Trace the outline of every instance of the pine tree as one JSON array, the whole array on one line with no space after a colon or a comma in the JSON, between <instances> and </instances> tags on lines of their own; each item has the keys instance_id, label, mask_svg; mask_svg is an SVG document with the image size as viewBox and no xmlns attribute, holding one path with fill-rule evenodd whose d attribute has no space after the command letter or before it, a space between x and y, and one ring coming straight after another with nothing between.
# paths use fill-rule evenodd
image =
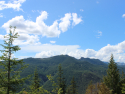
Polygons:
<instances>
[{"instance_id":1,"label":"pine tree","mask_svg":"<svg viewBox=\"0 0 125 94\"><path fill-rule=\"evenodd\" d=\"M122 88L121 92L124 94L125 94L125 84L122 84Z\"/></svg>"},{"instance_id":2,"label":"pine tree","mask_svg":"<svg viewBox=\"0 0 125 94\"><path fill-rule=\"evenodd\" d=\"M39 91L40 83L40 77L39 79L37 68L36 69L35 67L34 76L32 83L30 87L31 89L31 91L37 91L35 92Z\"/></svg>"},{"instance_id":3,"label":"pine tree","mask_svg":"<svg viewBox=\"0 0 125 94\"><path fill-rule=\"evenodd\" d=\"M56 82L52 79L54 78L50 75L52 74L48 75L47 76L47 77L52 83L53 88L52 92L54 93L51 94L55 93L58 94L62 94L62 92L63 92L61 87L60 89L57 83L54 83Z\"/></svg>"},{"instance_id":4,"label":"pine tree","mask_svg":"<svg viewBox=\"0 0 125 94\"><path fill-rule=\"evenodd\" d=\"M14 53L15 52L19 50L20 50L19 46L16 45L16 46L13 45L14 39L18 37L19 36L17 32L16 34L15 31L16 27L15 26L12 33L12 29L11 31L12 27L11 25L10 27L10 33L8 35L4 36L5 40L4 41L4 45L2 44L0 44L4 49L5 50L0 50L3 54L4 55L0 56L0 66L2 66L2 69L0 69L0 79L1 83L0 84L0 88L4 88L4 89L6 93L7 94L11 93L9 92L13 92L15 93L19 88L19 87L23 85L24 81L30 77L31 76L24 77L26 78L18 79L20 78L20 74L21 70L22 70L27 67L28 67L27 65L23 65L24 61L23 63L23 60L15 60L18 58L12 58L12 56ZM20 68L16 70L15 68L17 68L18 63L20 66Z\"/></svg>"},{"instance_id":5,"label":"pine tree","mask_svg":"<svg viewBox=\"0 0 125 94\"><path fill-rule=\"evenodd\" d=\"M64 76L62 79L62 88L63 94L67 93L66 92L66 84Z\"/></svg>"},{"instance_id":6,"label":"pine tree","mask_svg":"<svg viewBox=\"0 0 125 94\"><path fill-rule=\"evenodd\" d=\"M66 93L68 94L72 94L71 91L71 86L70 84L67 88Z\"/></svg>"},{"instance_id":7,"label":"pine tree","mask_svg":"<svg viewBox=\"0 0 125 94\"><path fill-rule=\"evenodd\" d=\"M106 76L103 78L104 82L105 83L107 87L111 89L113 94L117 93L115 94L121 94L120 85L119 87L120 78L119 69L118 71L117 66L115 62L114 63L113 55L111 55L110 63L109 63L107 72L107 76Z\"/></svg>"},{"instance_id":8,"label":"pine tree","mask_svg":"<svg viewBox=\"0 0 125 94\"><path fill-rule=\"evenodd\" d=\"M74 77L73 77L71 81L71 94L77 94L78 92L77 91L77 87Z\"/></svg>"},{"instance_id":9,"label":"pine tree","mask_svg":"<svg viewBox=\"0 0 125 94\"><path fill-rule=\"evenodd\" d=\"M61 65L62 64L59 64L58 69L58 78L57 79L58 83L58 87L61 88L63 92L60 94L65 94L66 93L66 89L65 78L63 76L63 71Z\"/></svg>"},{"instance_id":10,"label":"pine tree","mask_svg":"<svg viewBox=\"0 0 125 94\"><path fill-rule=\"evenodd\" d=\"M125 75L122 67L122 72L120 77L122 81L125 77Z\"/></svg>"}]
</instances>

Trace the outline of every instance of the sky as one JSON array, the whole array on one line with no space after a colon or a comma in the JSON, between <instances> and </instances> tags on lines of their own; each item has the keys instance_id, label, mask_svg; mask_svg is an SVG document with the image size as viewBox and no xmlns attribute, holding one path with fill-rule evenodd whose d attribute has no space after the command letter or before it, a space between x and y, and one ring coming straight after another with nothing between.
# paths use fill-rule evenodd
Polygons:
<instances>
[{"instance_id":1,"label":"sky","mask_svg":"<svg viewBox=\"0 0 125 94\"><path fill-rule=\"evenodd\" d=\"M10 29L10 25L14 27L16 25L16 31L20 36L15 40L13 44L18 45L22 49L13 54L13 57L20 58L20 59L25 58L31 57L36 58L45 58L58 55L68 55L79 59L82 57L99 59L103 61L109 61L112 53L116 62L125 62L125 4L125 0L1 0L0 3L0 44L3 44L4 36L8 34ZM1 47L0 45L0 49L4 49Z\"/></svg>"}]
</instances>

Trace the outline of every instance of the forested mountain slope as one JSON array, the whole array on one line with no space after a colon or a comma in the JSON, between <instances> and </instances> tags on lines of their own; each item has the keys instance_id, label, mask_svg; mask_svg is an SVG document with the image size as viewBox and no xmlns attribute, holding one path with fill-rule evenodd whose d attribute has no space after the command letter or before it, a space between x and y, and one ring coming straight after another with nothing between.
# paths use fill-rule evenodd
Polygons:
<instances>
[{"instance_id":1,"label":"forested mountain slope","mask_svg":"<svg viewBox=\"0 0 125 94\"><path fill-rule=\"evenodd\" d=\"M79 94L84 94L85 91L88 84L92 79L93 83L100 82L101 78L102 80L103 75L106 75L106 71L108 67L108 65L97 59L92 59L86 58L76 59L67 55L58 55L60 56L56 56L48 58L30 58L24 59L22 60L26 63L24 64L29 64L29 66L25 69L23 70L21 74L21 78L26 77L26 76L34 73L36 67L37 67L38 73L41 80L41 86L42 84L44 89L50 90L52 89L52 85L50 81L48 79L46 75L52 74L54 80L57 81L57 79L58 65L61 64L63 71L63 75L65 78L67 86L69 85L73 76L74 76L76 82L78 87L78 90ZM30 81L28 80L26 80L24 86L25 88L29 86L27 85L30 85ZM120 69L121 71L121 67L119 67Z\"/></svg>"}]
</instances>

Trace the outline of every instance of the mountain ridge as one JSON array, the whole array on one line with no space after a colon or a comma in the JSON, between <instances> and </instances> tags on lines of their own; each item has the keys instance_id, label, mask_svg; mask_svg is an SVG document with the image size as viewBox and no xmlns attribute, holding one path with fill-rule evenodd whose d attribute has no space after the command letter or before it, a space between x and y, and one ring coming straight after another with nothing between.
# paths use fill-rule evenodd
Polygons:
<instances>
[{"instance_id":1,"label":"mountain ridge","mask_svg":"<svg viewBox=\"0 0 125 94\"><path fill-rule=\"evenodd\" d=\"M47 75L51 74L52 75L55 82L57 82L58 65L61 64L63 72L63 74L66 79L66 84L67 86L70 85L70 82L73 76L75 77L75 80L78 86L78 90L79 94L85 94L85 91L90 81L92 80L94 84L95 83L100 82L101 79L102 81L103 76L106 75L106 71L108 67L108 64L106 64L98 59L94 59L86 58L77 59L73 57L66 55L57 55L59 56L55 56L47 58L27 58L22 60L26 63L23 64L29 64L29 66L21 72L20 77L21 75L21 78L28 76L26 75L34 74L35 68L37 68L38 72L38 74L41 80L40 84L44 86L42 87L45 88L47 90L51 91L53 87L52 88L52 83L48 80ZM28 80L26 80L24 85L23 88L27 88L30 83L30 81ZM120 70L120 72L122 68L119 65L118 67ZM33 77L29 78L32 79L32 78ZM125 73L125 68L124 71Z\"/></svg>"}]
</instances>

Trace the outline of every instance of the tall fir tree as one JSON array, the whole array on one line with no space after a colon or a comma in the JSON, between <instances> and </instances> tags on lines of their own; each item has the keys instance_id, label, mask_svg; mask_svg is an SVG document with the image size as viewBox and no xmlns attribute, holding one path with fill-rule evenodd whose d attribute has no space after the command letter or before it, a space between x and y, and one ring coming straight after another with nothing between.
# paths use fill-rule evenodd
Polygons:
<instances>
[{"instance_id":1,"label":"tall fir tree","mask_svg":"<svg viewBox=\"0 0 125 94\"><path fill-rule=\"evenodd\" d=\"M38 92L39 91L40 83L40 79L38 74L37 67L36 67L34 72L34 76L32 81L30 82L32 82L30 87L31 91L33 91L34 93L34 91Z\"/></svg>"},{"instance_id":2,"label":"tall fir tree","mask_svg":"<svg viewBox=\"0 0 125 94\"><path fill-rule=\"evenodd\" d=\"M77 86L74 78L74 75L71 81L71 87L70 85L71 90L71 94L78 94L77 90Z\"/></svg>"},{"instance_id":3,"label":"tall fir tree","mask_svg":"<svg viewBox=\"0 0 125 94\"><path fill-rule=\"evenodd\" d=\"M117 68L116 62L115 64L113 57L113 54L111 54L110 62L108 66L107 75L108 76L104 76L103 79L103 80L107 87L111 89L112 90L112 94L116 94L114 93L118 94L121 94L121 91L119 83L120 81L120 77L119 70Z\"/></svg>"},{"instance_id":4,"label":"tall fir tree","mask_svg":"<svg viewBox=\"0 0 125 94\"><path fill-rule=\"evenodd\" d=\"M19 34L15 32L16 27L15 26L12 32L12 26L10 26L10 31L8 35L4 36L5 40L4 41L4 45L2 44L0 44L4 49L5 50L0 50L2 54L4 55L0 56L0 67L1 65L2 69L0 69L0 88L4 88L4 89L6 93L6 94L10 94L10 92L11 92L15 93L23 84L26 79L30 78L30 76L24 77L26 78L18 79L20 78L20 74L21 70L22 70L27 67L29 66L25 65L22 64L24 64L23 60L17 60L17 58L12 58L12 56L14 53L15 52L19 50L20 50L19 46L15 45L17 46L13 45L13 43L16 37L17 39L19 35L17 35ZM20 68L16 69L18 64L20 65Z\"/></svg>"},{"instance_id":5,"label":"tall fir tree","mask_svg":"<svg viewBox=\"0 0 125 94\"><path fill-rule=\"evenodd\" d=\"M66 87L65 78L63 76L63 71L61 65L62 64L59 64L58 69L58 78L57 79L59 88L61 88L63 92L60 94L65 94L66 92Z\"/></svg>"}]
</instances>

